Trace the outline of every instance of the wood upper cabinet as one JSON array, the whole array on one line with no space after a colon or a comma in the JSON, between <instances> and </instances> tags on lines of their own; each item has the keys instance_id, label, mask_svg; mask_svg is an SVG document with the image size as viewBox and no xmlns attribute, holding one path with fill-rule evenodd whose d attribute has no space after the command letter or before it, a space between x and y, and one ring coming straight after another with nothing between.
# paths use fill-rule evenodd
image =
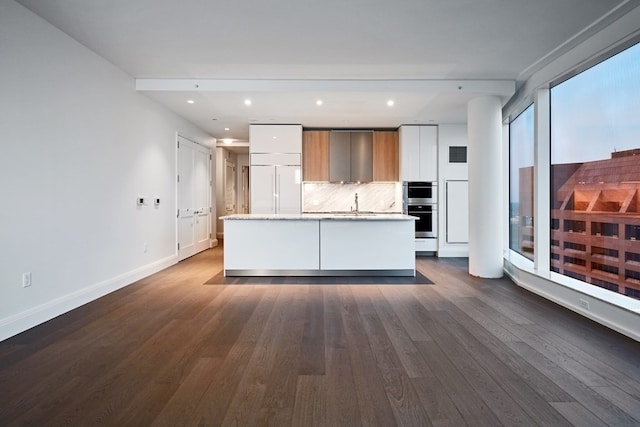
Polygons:
<instances>
[{"instance_id":1,"label":"wood upper cabinet","mask_svg":"<svg viewBox=\"0 0 640 427\"><path fill-rule=\"evenodd\" d=\"M302 163L303 171L303 181L330 181L330 131L319 130L317 131L303 131ZM373 181L399 181L399 139L397 131L373 131Z\"/></svg>"},{"instance_id":2,"label":"wood upper cabinet","mask_svg":"<svg viewBox=\"0 0 640 427\"><path fill-rule=\"evenodd\" d=\"M399 140L397 131L375 131L373 134L373 181L399 181Z\"/></svg>"},{"instance_id":3,"label":"wood upper cabinet","mask_svg":"<svg viewBox=\"0 0 640 427\"><path fill-rule=\"evenodd\" d=\"M329 181L329 131L303 131L302 161L303 175L303 181Z\"/></svg>"}]
</instances>

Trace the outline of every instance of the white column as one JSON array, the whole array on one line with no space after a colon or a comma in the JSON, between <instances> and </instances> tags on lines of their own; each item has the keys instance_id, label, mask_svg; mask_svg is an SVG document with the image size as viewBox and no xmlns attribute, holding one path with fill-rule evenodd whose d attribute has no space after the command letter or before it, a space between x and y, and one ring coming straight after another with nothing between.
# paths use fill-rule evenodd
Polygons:
<instances>
[{"instance_id":1,"label":"white column","mask_svg":"<svg viewBox=\"0 0 640 427\"><path fill-rule=\"evenodd\" d=\"M549 195L550 183L550 90L546 88L537 90L535 94L535 143L534 172L535 176L534 189L534 236L535 249L534 256L536 273L548 278L551 266L550 227L550 199Z\"/></svg>"},{"instance_id":2,"label":"white column","mask_svg":"<svg viewBox=\"0 0 640 427\"><path fill-rule=\"evenodd\" d=\"M501 101L498 97L486 96L471 100L468 105L468 155L469 191L469 273L474 276L489 278L497 278L503 276L502 220L503 216L502 207L502 122Z\"/></svg>"}]
</instances>

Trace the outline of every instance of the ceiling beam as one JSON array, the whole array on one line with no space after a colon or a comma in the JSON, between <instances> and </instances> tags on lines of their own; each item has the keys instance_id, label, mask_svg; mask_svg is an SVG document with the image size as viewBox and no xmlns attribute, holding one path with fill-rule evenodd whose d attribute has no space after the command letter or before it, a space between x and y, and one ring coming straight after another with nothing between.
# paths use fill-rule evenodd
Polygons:
<instances>
[{"instance_id":1,"label":"ceiling beam","mask_svg":"<svg viewBox=\"0 0 640 427\"><path fill-rule=\"evenodd\" d=\"M457 92L510 97L515 93L515 80L487 80L405 79L398 80L372 79L367 80L359 79L223 79L205 78L201 79L187 78L135 78L135 86L137 91L166 91L221 92L361 92L403 92L426 93L453 93Z\"/></svg>"}]
</instances>

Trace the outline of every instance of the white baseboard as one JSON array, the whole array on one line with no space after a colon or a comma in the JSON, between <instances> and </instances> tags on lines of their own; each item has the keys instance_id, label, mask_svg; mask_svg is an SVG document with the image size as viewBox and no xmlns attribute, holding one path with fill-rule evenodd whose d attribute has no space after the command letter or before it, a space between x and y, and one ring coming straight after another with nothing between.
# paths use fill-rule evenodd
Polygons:
<instances>
[{"instance_id":1,"label":"white baseboard","mask_svg":"<svg viewBox=\"0 0 640 427\"><path fill-rule=\"evenodd\" d=\"M635 340L640 342L640 313L611 303L552 281L526 271L505 260L504 271L517 285L573 311ZM588 310L581 305L581 301L587 303Z\"/></svg>"},{"instance_id":2,"label":"white baseboard","mask_svg":"<svg viewBox=\"0 0 640 427\"><path fill-rule=\"evenodd\" d=\"M458 247L452 246L444 246L439 248L437 256L440 257L469 257L468 245L462 245Z\"/></svg>"},{"instance_id":3,"label":"white baseboard","mask_svg":"<svg viewBox=\"0 0 640 427\"><path fill-rule=\"evenodd\" d=\"M177 254L168 257L104 281L89 286L67 295L62 296L53 300L0 320L0 341L18 334L76 308L126 286L177 263L178 259Z\"/></svg>"}]
</instances>

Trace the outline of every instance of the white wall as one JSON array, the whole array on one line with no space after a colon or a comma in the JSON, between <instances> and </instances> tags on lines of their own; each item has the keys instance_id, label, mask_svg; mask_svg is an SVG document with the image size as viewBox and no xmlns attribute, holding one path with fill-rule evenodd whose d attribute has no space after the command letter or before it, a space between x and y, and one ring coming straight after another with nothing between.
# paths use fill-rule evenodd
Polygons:
<instances>
[{"instance_id":1,"label":"white wall","mask_svg":"<svg viewBox=\"0 0 640 427\"><path fill-rule=\"evenodd\" d=\"M449 163L449 146L468 146L467 125L447 125L445 124L438 127L439 184L438 210L439 214L438 225L438 257L468 257L468 244L449 244L446 240L446 218L447 214L446 197L446 182L449 180L458 180L463 181L468 180L468 163Z\"/></svg>"},{"instance_id":2,"label":"white wall","mask_svg":"<svg viewBox=\"0 0 640 427\"><path fill-rule=\"evenodd\" d=\"M13 1L3 0L0 5L0 124L2 151L0 158L0 193L3 199L0 214L0 340L4 339L176 262L176 131L207 144L213 138L134 90L134 79ZM161 206L136 206L137 196L160 197ZM22 272L32 272L32 287L22 288L21 283Z\"/></svg>"}]
</instances>

